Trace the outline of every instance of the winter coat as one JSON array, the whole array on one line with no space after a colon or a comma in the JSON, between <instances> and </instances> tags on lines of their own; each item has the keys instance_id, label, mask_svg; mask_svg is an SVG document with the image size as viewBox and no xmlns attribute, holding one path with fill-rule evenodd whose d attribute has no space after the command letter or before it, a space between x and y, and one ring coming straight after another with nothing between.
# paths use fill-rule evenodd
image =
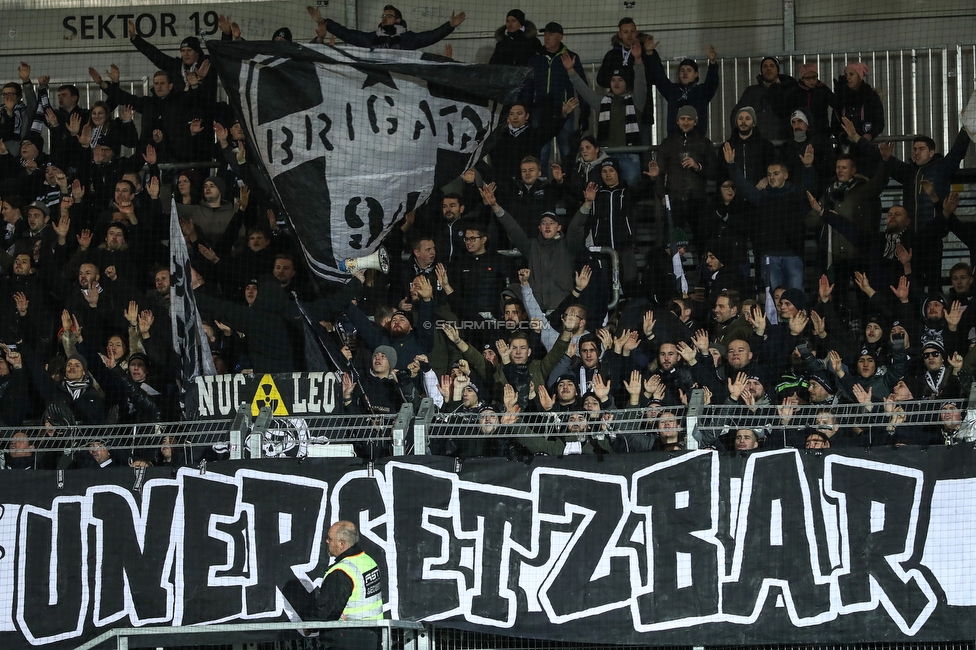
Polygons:
<instances>
[{"instance_id":1,"label":"winter coat","mask_svg":"<svg viewBox=\"0 0 976 650\"><path fill-rule=\"evenodd\" d=\"M788 139L792 134L789 122L789 115L787 99L788 90L797 82L794 78L780 73L778 83L766 85L761 74L757 76L757 83L746 88L730 114L730 121L733 132L737 130L736 120L739 112L743 107L752 107L756 115L756 128L761 129L765 136L771 140L776 141Z\"/></svg>"},{"instance_id":2,"label":"winter coat","mask_svg":"<svg viewBox=\"0 0 976 650\"><path fill-rule=\"evenodd\" d=\"M697 111L698 121L695 128L696 132L703 135L708 132L708 107L718 88L719 82L719 65L709 63L704 82L696 81L687 85L671 81L666 74L659 54L656 49L650 56L646 57L645 65L648 69L651 79L668 103L667 130L669 134L678 132L677 115L679 108L690 104Z\"/></svg>"},{"instance_id":3,"label":"winter coat","mask_svg":"<svg viewBox=\"0 0 976 650\"><path fill-rule=\"evenodd\" d=\"M527 66L530 58L534 55L542 52L543 47L538 38L538 32L535 24L527 20L522 30L512 33L508 33L504 25L498 28L494 34L496 42L489 64L520 66Z\"/></svg>"},{"instance_id":4,"label":"winter coat","mask_svg":"<svg viewBox=\"0 0 976 650\"><path fill-rule=\"evenodd\" d=\"M833 117L832 126L833 132L842 144L850 144L842 125L841 118L846 117L851 120L858 134L873 139L884 132L885 124L884 106L878 93L866 82L862 81L861 85L854 91L848 87L846 78L843 74L835 82L836 110Z\"/></svg>"},{"instance_id":5,"label":"winter coat","mask_svg":"<svg viewBox=\"0 0 976 650\"><path fill-rule=\"evenodd\" d=\"M417 50L434 44L450 35L456 29L447 21L435 29L421 32L404 31L394 34L381 34L377 31L360 31L347 28L329 18L325 20L328 32L334 35L340 40L350 45L373 49Z\"/></svg>"}]
</instances>

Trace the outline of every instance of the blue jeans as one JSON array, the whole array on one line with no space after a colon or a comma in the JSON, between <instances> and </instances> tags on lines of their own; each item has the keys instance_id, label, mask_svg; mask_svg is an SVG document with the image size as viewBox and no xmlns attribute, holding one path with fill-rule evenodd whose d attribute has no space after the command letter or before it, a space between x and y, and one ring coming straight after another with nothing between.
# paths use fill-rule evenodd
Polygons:
<instances>
[{"instance_id":1,"label":"blue jeans","mask_svg":"<svg viewBox=\"0 0 976 650\"><path fill-rule=\"evenodd\" d=\"M803 259L796 256L773 256L765 255L763 259L764 278L768 287L773 290L780 286L787 288L795 288L803 291Z\"/></svg>"},{"instance_id":2,"label":"blue jeans","mask_svg":"<svg viewBox=\"0 0 976 650\"><path fill-rule=\"evenodd\" d=\"M636 188L639 184L642 178L641 159L638 154L615 154L611 157L618 161L621 172L621 178L630 188Z\"/></svg>"},{"instance_id":3,"label":"blue jeans","mask_svg":"<svg viewBox=\"0 0 976 650\"><path fill-rule=\"evenodd\" d=\"M556 138L563 168L567 169L570 162L568 159L570 151L569 140L575 129L575 116L571 114L564 124L562 129L557 133ZM542 173L548 176L552 154L552 143L550 139L542 149L541 153Z\"/></svg>"}]
</instances>

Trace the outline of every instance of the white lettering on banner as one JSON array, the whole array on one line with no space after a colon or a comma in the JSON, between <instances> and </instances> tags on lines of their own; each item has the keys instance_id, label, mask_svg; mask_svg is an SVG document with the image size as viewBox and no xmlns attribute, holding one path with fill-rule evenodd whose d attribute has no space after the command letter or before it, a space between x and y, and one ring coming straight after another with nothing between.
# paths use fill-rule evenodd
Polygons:
<instances>
[{"instance_id":1,"label":"white lettering on banner","mask_svg":"<svg viewBox=\"0 0 976 650\"><path fill-rule=\"evenodd\" d=\"M355 520L387 583L392 617L431 621L460 618L469 624L502 630L516 628L531 616L557 627L603 616L630 619L633 635L714 625L751 626L779 602L794 628L818 627L854 613L877 612L907 636L916 636L936 610L941 577L970 574L970 554L937 553L937 549L972 545L973 531L946 523L952 489L925 489L923 470L834 454L824 457L821 476L810 476L797 449L752 454L745 462L738 498L730 499L732 479L717 452L692 452L626 473L580 471L569 467L533 467L518 478L499 463L501 481L516 480L523 490L495 483L488 464L477 468L483 482L421 464L397 461L341 474L333 486L305 474L336 466L311 459L299 474L238 468L232 475L182 468L174 479L152 478L139 492L109 484L91 487L82 495L56 496L49 505L3 504L0 510L0 584L17 586L12 603L16 628L28 644L39 646L81 636L85 628L155 624L192 625L279 617L294 606L285 595L298 583L305 594L320 583L329 562L323 536L329 524L341 518ZM938 557L938 569L927 567L919 544L925 540L925 558ZM937 527L920 518L931 511L941 513ZM881 506L886 517L871 516Z\"/></svg>"},{"instance_id":2,"label":"white lettering on banner","mask_svg":"<svg viewBox=\"0 0 976 650\"><path fill-rule=\"evenodd\" d=\"M281 398L285 414L300 415L332 414L336 411L336 391L340 381L332 372L313 372L272 375L277 390L284 391L285 395L275 394L276 398ZM237 374L199 376L195 378L199 416L204 418L225 416L232 416L240 403L251 403L259 386L261 377Z\"/></svg>"},{"instance_id":3,"label":"white lettering on banner","mask_svg":"<svg viewBox=\"0 0 976 650\"><path fill-rule=\"evenodd\" d=\"M329 236L308 232L299 224L297 231L313 270L330 278L336 261L374 251L389 228L408 211L430 198L440 151L473 156L478 151L492 115L486 107L435 96L421 79L396 72L391 65L404 64L436 69L437 63L420 60L418 53L348 47L341 49L315 45L302 45L338 62L308 64L273 55L256 55L239 68L240 101L248 131L253 134L262 163L280 192L291 174L315 164L316 174L302 182L318 183L313 187L301 187L302 191L321 194L321 204L328 206ZM319 86L305 97L295 97L294 112L283 112L279 95L285 83L274 86L277 71L294 86L292 75L303 65L301 87ZM316 236L328 240L328 246L319 240L309 249ZM275 116L262 120L262 114L269 114L274 106ZM377 66L365 71L356 65ZM334 259L326 260L326 248Z\"/></svg>"}]
</instances>

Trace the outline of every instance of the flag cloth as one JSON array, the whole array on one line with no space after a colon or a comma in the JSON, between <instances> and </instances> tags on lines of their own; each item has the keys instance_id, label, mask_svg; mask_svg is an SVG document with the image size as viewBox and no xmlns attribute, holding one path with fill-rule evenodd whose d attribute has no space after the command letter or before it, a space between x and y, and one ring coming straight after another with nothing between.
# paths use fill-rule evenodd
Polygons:
<instances>
[{"instance_id":1,"label":"flag cloth","mask_svg":"<svg viewBox=\"0 0 976 650\"><path fill-rule=\"evenodd\" d=\"M191 274L188 252L178 217L175 199L172 199L170 233L169 237L171 284L170 289L172 334L174 350L181 362L180 391L181 407L186 418L193 419L197 418L196 389L192 387L195 378L202 375L216 375L216 370L200 315L193 296Z\"/></svg>"},{"instance_id":2,"label":"flag cloth","mask_svg":"<svg viewBox=\"0 0 976 650\"><path fill-rule=\"evenodd\" d=\"M374 252L394 223L428 199L432 191L457 177L480 157L483 140L494 126L495 106L514 99L527 73L526 68L464 64L422 52L313 45L283 42L208 41L210 57L245 132L249 166L254 158L258 164L251 168L269 194L278 200L295 232L311 269L324 279L345 280L350 276L337 270L338 262Z\"/></svg>"}]
</instances>

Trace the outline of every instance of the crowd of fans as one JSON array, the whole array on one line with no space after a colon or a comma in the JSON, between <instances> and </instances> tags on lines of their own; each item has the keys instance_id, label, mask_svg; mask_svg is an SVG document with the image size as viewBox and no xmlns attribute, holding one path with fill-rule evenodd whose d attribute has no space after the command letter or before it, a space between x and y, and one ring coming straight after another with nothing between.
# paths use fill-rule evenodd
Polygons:
<instances>
[{"instance_id":1,"label":"crowd of fans","mask_svg":"<svg viewBox=\"0 0 976 650\"><path fill-rule=\"evenodd\" d=\"M810 62L790 74L770 55L729 116L710 116L710 102L721 82L714 48L680 62L675 80L667 76L658 42L624 17L599 68L594 91L557 21L546 22L541 38L522 10L512 9L497 32L491 64L527 67L533 72L502 126L489 136L485 158L396 225L384 242L393 262L390 272L360 271L344 286L316 282L306 271L298 243L257 181L241 127L217 97L217 79L197 37L184 38L178 56L168 56L128 27L132 44L157 67L150 94L138 97L121 89L119 67L90 72L104 99L83 108L75 85L56 87L21 63L18 82L4 84L0 126L0 193L4 223L0 323L0 421L10 427L41 421L53 437L62 426L169 421L181 417L170 317L169 198L174 197L194 271L192 283L218 372L292 372L307 368L302 320L308 315L343 372L342 397L346 414L393 413L404 403L432 397L442 415L434 451L458 456L595 453L682 448L685 435L676 411L697 387L728 415L703 443L742 450L777 445L947 444L972 438L954 401L968 396L976 361L976 312L966 309L974 295L972 267L962 262L951 269L949 293L943 293L942 241L950 230L972 246L976 227L958 218L959 196L950 192L950 178L969 148L970 135L962 129L946 154L936 151L942 133L916 137L910 162L898 160L885 136L885 114L866 64L853 61L831 85ZM374 33L350 30L309 8L317 42L408 49L432 46L464 22L463 12L429 32L410 32L399 10L388 4ZM171 462L158 453L118 457L96 444L71 460L82 465ZM41 447L20 431L8 442L7 466L37 466ZM653 155L639 146L650 142L655 88L667 105L666 137ZM665 239L639 251L635 228L668 210ZM216 174L162 170L159 165L215 159ZM903 199L882 215L879 195L892 179L903 188ZM709 118L728 124L728 141L714 144L706 135ZM540 422L535 437L506 436L515 422ZM241 28L221 16L223 38L241 39ZM915 400L929 400L941 414L919 417ZM617 268L623 297L609 307ZM797 427L799 406L821 407ZM806 253L807 234L817 237L817 255ZM860 425L856 413L888 414ZM640 416L614 419L617 409L635 409ZM292 41L292 30L282 27L272 38Z\"/></svg>"}]
</instances>

